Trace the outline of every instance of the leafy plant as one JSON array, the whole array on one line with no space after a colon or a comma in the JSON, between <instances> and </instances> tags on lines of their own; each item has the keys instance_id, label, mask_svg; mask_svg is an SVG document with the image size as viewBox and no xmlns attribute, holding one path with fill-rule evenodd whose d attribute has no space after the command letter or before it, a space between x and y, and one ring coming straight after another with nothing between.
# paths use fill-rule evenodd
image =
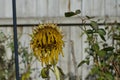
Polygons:
<instances>
[{"instance_id":1,"label":"leafy plant","mask_svg":"<svg viewBox=\"0 0 120 80\"><path fill-rule=\"evenodd\" d=\"M30 44L32 51L33 49L34 55L37 59L38 60L40 61L43 68L42 67L41 74L42 78L46 79L46 78L50 79L49 72L49 70L53 70L51 71L55 74L56 80L62 80L61 76L63 76L62 72L61 71L62 69L57 66L58 61L59 59L59 55L62 54L62 57L64 55L62 50L64 43L63 38L62 40L63 36L60 31L57 25L53 24L49 24L51 23L47 24L41 24L39 25L34 29L32 34L31 35L31 39Z\"/></svg>"},{"instance_id":2,"label":"leafy plant","mask_svg":"<svg viewBox=\"0 0 120 80\"><path fill-rule=\"evenodd\" d=\"M82 27L82 29L86 35L87 37L86 42L88 43L88 47L86 49L86 53L87 51L88 55L86 59L79 63L78 67L80 67L82 64L87 63L87 65L90 61L90 58L94 59L93 60L93 66L90 71L90 75L95 75L93 76L97 79L95 80L115 80L117 77L117 80L120 76L120 55L118 51L120 49L120 45L118 43L120 42L119 38L120 34L119 35L120 31L120 30L116 28L119 28L115 26L110 26L109 24L109 27L105 29L106 28L101 28L96 21L91 21L90 26L90 27L88 30L85 25L83 29ZM110 41L107 41L108 40Z\"/></svg>"},{"instance_id":3,"label":"leafy plant","mask_svg":"<svg viewBox=\"0 0 120 80\"><path fill-rule=\"evenodd\" d=\"M8 39L8 38L1 30L0 32L0 75L1 73L0 78L2 80L8 80L6 79L13 80L15 77L14 65L14 61L12 56L9 60L6 53L6 49L5 48L6 42Z\"/></svg>"},{"instance_id":4,"label":"leafy plant","mask_svg":"<svg viewBox=\"0 0 120 80\"><path fill-rule=\"evenodd\" d=\"M118 25L116 21L114 25L107 25L107 22L105 26L106 27L103 27L99 26L97 21L93 21L92 19L93 17L86 16L86 18L84 18L84 19L80 17L83 21L83 27L79 27L83 30L83 33L87 36L86 41L86 42L88 45L88 47L86 46L85 50L88 54L85 59L81 61L78 65L78 68L84 64L90 65L89 64L90 62L94 62L92 64L92 68L90 70L89 74L86 79L86 80L91 79L91 77L95 79L96 80L119 80L120 78L120 25ZM89 29L88 26L85 26L86 22L85 20L89 20L90 22ZM66 12L70 14L71 14L71 16L66 16L66 13L65 14L66 18L67 17L75 16L70 12Z\"/></svg>"},{"instance_id":5,"label":"leafy plant","mask_svg":"<svg viewBox=\"0 0 120 80\"><path fill-rule=\"evenodd\" d=\"M12 35L8 35L6 36L1 30L0 32L0 75L1 73L0 78L2 80L9 80L7 79L11 80L15 80L15 63L14 59L15 61L14 56L14 45ZM19 66L21 80L32 80L31 75L29 75L37 69L35 69L31 68L33 64L36 60L36 58L35 60L32 51L30 54L28 51L28 47L26 47L22 46L20 40L18 43L19 47L18 45L18 54L19 58L21 58L20 62L19 60L19 65L23 64L22 65L25 67L21 67ZM8 48L12 51L9 53L13 53L11 55L9 54L6 54L7 50L6 52L6 48ZM9 55L11 56L10 57L8 60L7 55Z\"/></svg>"},{"instance_id":6,"label":"leafy plant","mask_svg":"<svg viewBox=\"0 0 120 80\"><path fill-rule=\"evenodd\" d=\"M75 12L70 11L72 12L65 12L65 17L69 17L74 16L81 13L81 11L80 10L76 10Z\"/></svg>"}]
</instances>

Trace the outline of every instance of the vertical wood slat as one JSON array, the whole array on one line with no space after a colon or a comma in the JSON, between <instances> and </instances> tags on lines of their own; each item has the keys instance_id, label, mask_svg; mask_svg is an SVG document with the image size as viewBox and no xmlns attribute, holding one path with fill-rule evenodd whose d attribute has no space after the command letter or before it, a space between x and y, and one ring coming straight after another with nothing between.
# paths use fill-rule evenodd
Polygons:
<instances>
[{"instance_id":1,"label":"vertical wood slat","mask_svg":"<svg viewBox=\"0 0 120 80\"><path fill-rule=\"evenodd\" d=\"M116 16L117 12L116 14L117 10L117 6L116 8L117 4L116 6L116 0L105 0L105 16L110 16L108 17L112 16L110 17Z\"/></svg>"},{"instance_id":2,"label":"vertical wood slat","mask_svg":"<svg viewBox=\"0 0 120 80\"><path fill-rule=\"evenodd\" d=\"M71 7L71 11L76 11L74 10L80 9L81 11L82 1L83 0L73 0L75 1L71 0L70 1L71 5L70 3Z\"/></svg>"},{"instance_id":3,"label":"vertical wood slat","mask_svg":"<svg viewBox=\"0 0 120 80\"><path fill-rule=\"evenodd\" d=\"M93 7L92 12L92 16L104 16L105 14L104 10L105 12L105 6L104 1L106 0L93 0L93 4L92 9Z\"/></svg>"},{"instance_id":4,"label":"vertical wood slat","mask_svg":"<svg viewBox=\"0 0 120 80\"><path fill-rule=\"evenodd\" d=\"M82 0L71 0L71 5L70 3L71 7L71 11L80 10L82 10ZM81 13L80 14L81 16Z\"/></svg>"},{"instance_id":5,"label":"vertical wood slat","mask_svg":"<svg viewBox=\"0 0 120 80\"><path fill-rule=\"evenodd\" d=\"M88 54L85 52L85 50L87 47L88 46L86 42L85 44L85 42L87 38L86 34L85 36L84 34L81 38L82 41L80 42L82 42L80 46L81 46L82 50L82 54L81 52L82 55L81 60L84 60ZM81 66L81 74L82 80L85 80L86 77L89 73L88 65L86 64L85 64ZM86 27L87 27L87 26L86 25ZM89 26L88 25L88 27L89 27Z\"/></svg>"},{"instance_id":6,"label":"vertical wood slat","mask_svg":"<svg viewBox=\"0 0 120 80\"><path fill-rule=\"evenodd\" d=\"M5 0L0 0L0 11L1 9L0 14L0 18L6 17L5 16Z\"/></svg>"},{"instance_id":7,"label":"vertical wood slat","mask_svg":"<svg viewBox=\"0 0 120 80\"><path fill-rule=\"evenodd\" d=\"M17 11L18 17L44 17L48 16L51 17L64 16L64 12L68 11L68 2L69 0L43 0L45 1L41 0L17 0ZM85 16L85 15L94 16L106 16L104 15L111 16L116 16L117 13L119 16L119 10L120 12L119 5L120 1L118 0L73 0L75 1L71 0L69 1L71 2L70 7L71 5L71 10L75 11L76 9L80 9L82 11L82 15ZM10 0L1 0L0 3L1 8L0 10L3 10L0 12L2 16L1 16L2 18L5 14L5 17L12 17L12 7L11 7L12 5Z\"/></svg>"},{"instance_id":8,"label":"vertical wood slat","mask_svg":"<svg viewBox=\"0 0 120 80\"><path fill-rule=\"evenodd\" d=\"M18 0L16 1L17 11L17 17L36 17L36 6L37 8L36 4L36 0L32 1L34 0Z\"/></svg>"},{"instance_id":9,"label":"vertical wood slat","mask_svg":"<svg viewBox=\"0 0 120 80\"><path fill-rule=\"evenodd\" d=\"M116 3L117 7L117 15L116 16L120 17L120 0L117 0L117 5Z\"/></svg>"},{"instance_id":10,"label":"vertical wood slat","mask_svg":"<svg viewBox=\"0 0 120 80\"><path fill-rule=\"evenodd\" d=\"M69 37L70 34L69 29L71 28L67 27L62 27L63 35L64 35L63 39L65 43L65 46L63 47L64 57L60 56L59 63L60 66L64 72L66 76L66 79L64 80L68 80L68 75L70 74L71 64L71 54L70 50Z\"/></svg>"},{"instance_id":11,"label":"vertical wood slat","mask_svg":"<svg viewBox=\"0 0 120 80\"><path fill-rule=\"evenodd\" d=\"M48 17L48 0L36 0L36 11L37 17Z\"/></svg>"},{"instance_id":12,"label":"vertical wood slat","mask_svg":"<svg viewBox=\"0 0 120 80\"><path fill-rule=\"evenodd\" d=\"M70 0L59 0L59 16L64 16L64 13L68 11L68 1Z\"/></svg>"},{"instance_id":13,"label":"vertical wood slat","mask_svg":"<svg viewBox=\"0 0 120 80\"><path fill-rule=\"evenodd\" d=\"M82 59L83 55L82 48L83 47L79 45L82 45L83 41L82 43L82 38L80 36L82 33L81 28L80 30L79 26L74 26L72 27L71 28L71 40L73 44L69 47L73 48L71 50L71 64L72 62L71 69L73 70L71 70L73 73L75 77L76 75L77 79L77 80L81 80L77 77L79 76L79 78L82 74L81 73L81 67L79 68L77 68L78 62L79 64Z\"/></svg>"},{"instance_id":14,"label":"vertical wood slat","mask_svg":"<svg viewBox=\"0 0 120 80\"><path fill-rule=\"evenodd\" d=\"M25 8L25 0L16 0L16 5L17 17L25 17L25 13L27 10Z\"/></svg>"},{"instance_id":15,"label":"vertical wood slat","mask_svg":"<svg viewBox=\"0 0 120 80\"><path fill-rule=\"evenodd\" d=\"M25 0L24 4L25 2L25 17L36 17L36 0Z\"/></svg>"},{"instance_id":16,"label":"vertical wood slat","mask_svg":"<svg viewBox=\"0 0 120 80\"><path fill-rule=\"evenodd\" d=\"M2 0L6 2L4 3L5 7L4 5L5 9L4 14L6 19L7 16L7 18L11 18L12 16L12 0ZM3 9L4 9L4 8L3 8Z\"/></svg>"},{"instance_id":17,"label":"vertical wood slat","mask_svg":"<svg viewBox=\"0 0 120 80\"><path fill-rule=\"evenodd\" d=\"M58 17L59 15L59 0L48 0L48 16L51 17Z\"/></svg>"},{"instance_id":18,"label":"vertical wood slat","mask_svg":"<svg viewBox=\"0 0 120 80\"><path fill-rule=\"evenodd\" d=\"M82 0L82 16L87 16L85 15L92 16L92 13L93 9L92 8L93 4L93 0Z\"/></svg>"},{"instance_id":19,"label":"vertical wood slat","mask_svg":"<svg viewBox=\"0 0 120 80\"><path fill-rule=\"evenodd\" d=\"M82 76L81 71L82 71L80 66L79 70L77 67L78 63L82 60L83 52L82 46L79 45L83 45L81 44L85 42L82 42L82 38L80 36L82 32L81 31L80 26L73 26L69 28L71 29L69 30L71 30L69 34L70 34L69 38L68 38L71 43L72 41L72 45L69 46L70 50L70 54L71 60L70 58L71 66L70 64L71 67L70 72L72 73L71 77L72 76L76 77L76 80L80 80L81 76ZM75 21L79 23L80 20L77 20L79 21ZM80 8L80 5L79 6Z\"/></svg>"},{"instance_id":20,"label":"vertical wood slat","mask_svg":"<svg viewBox=\"0 0 120 80\"><path fill-rule=\"evenodd\" d=\"M82 15L84 16L88 15L89 16L104 16L104 1L106 0L83 0L82 3Z\"/></svg>"}]
</instances>

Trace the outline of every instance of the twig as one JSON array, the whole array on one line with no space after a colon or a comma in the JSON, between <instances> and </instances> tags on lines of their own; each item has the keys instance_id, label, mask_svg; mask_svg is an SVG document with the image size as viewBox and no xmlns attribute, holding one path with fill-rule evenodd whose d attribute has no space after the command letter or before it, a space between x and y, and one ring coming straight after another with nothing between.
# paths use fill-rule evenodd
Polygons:
<instances>
[{"instance_id":1,"label":"twig","mask_svg":"<svg viewBox=\"0 0 120 80\"><path fill-rule=\"evenodd\" d=\"M115 63L113 61L113 65L115 69L117 76L120 76L120 73Z\"/></svg>"}]
</instances>

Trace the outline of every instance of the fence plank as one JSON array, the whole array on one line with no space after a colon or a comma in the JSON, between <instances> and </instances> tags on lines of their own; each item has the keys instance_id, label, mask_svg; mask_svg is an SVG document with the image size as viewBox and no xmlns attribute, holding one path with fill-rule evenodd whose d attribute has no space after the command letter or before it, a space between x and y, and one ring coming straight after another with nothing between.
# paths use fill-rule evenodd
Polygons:
<instances>
[{"instance_id":1,"label":"fence plank","mask_svg":"<svg viewBox=\"0 0 120 80\"><path fill-rule=\"evenodd\" d=\"M48 0L36 0L36 11L37 17L48 17Z\"/></svg>"},{"instance_id":2,"label":"fence plank","mask_svg":"<svg viewBox=\"0 0 120 80\"><path fill-rule=\"evenodd\" d=\"M80 76L82 76L81 72L82 74L81 70L82 72L81 67L79 68L77 68L77 66L82 59L83 55L83 54L82 50L83 52L82 46L81 46L83 42L82 42L83 40L81 39L83 38L79 36L83 33L82 32L79 26L75 27L77 26L73 26L72 28L71 26L71 40L73 43L70 47L72 48L71 51L72 60L71 58L72 62L71 60L72 66L71 64L72 67L71 68L74 75L75 77L76 75L76 80L81 80L79 79L83 77Z\"/></svg>"},{"instance_id":3,"label":"fence plank","mask_svg":"<svg viewBox=\"0 0 120 80\"><path fill-rule=\"evenodd\" d=\"M16 5L17 17L25 17L26 16L25 13L26 12L25 7L25 0L16 0Z\"/></svg>"},{"instance_id":4,"label":"fence plank","mask_svg":"<svg viewBox=\"0 0 120 80\"><path fill-rule=\"evenodd\" d=\"M82 8L82 0L71 0L71 11L73 11L80 10L81 12ZM78 15L80 16L82 12L79 14Z\"/></svg>"},{"instance_id":5,"label":"fence plank","mask_svg":"<svg viewBox=\"0 0 120 80\"><path fill-rule=\"evenodd\" d=\"M82 15L84 16L88 15L89 16L104 16L104 0L83 0L82 5L83 5L82 8Z\"/></svg>"},{"instance_id":6,"label":"fence plank","mask_svg":"<svg viewBox=\"0 0 120 80\"><path fill-rule=\"evenodd\" d=\"M51 17L58 17L59 15L59 0L48 0L48 16Z\"/></svg>"},{"instance_id":7,"label":"fence plank","mask_svg":"<svg viewBox=\"0 0 120 80\"><path fill-rule=\"evenodd\" d=\"M93 7L92 9L93 4L93 0L83 0L82 3L82 16L87 16L85 15L92 16Z\"/></svg>"},{"instance_id":8,"label":"fence plank","mask_svg":"<svg viewBox=\"0 0 120 80\"><path fill-rule=\"evenodd\" d=\"M5 5L4 3L5 7L5 12L4 13L5 17L11 18L12 16L12 0L5 0Z\"/></svg>"},{"instance_id":9,"label":"fence plank","mask_svg":"<svg viewBox=\"0 0 120 80\"><path fill-rule=\"evenodd\" d=\"M62 27L62 29L64 37L63 38L65 39L63 39L65 43L65 45L63 49L64 53L64 57L61 57L60 55L59 64L60 66L63 70L66 76L65 80L68 80L70 72L71 66L71 57L70 44L69 45L70 41L69 43L70 39L69 40L70 36L69 38L70 34L69 30L70 31L69 29L71 28L67 27Z\"/></svg>"},{"instance_id":10,"label":"fence plank","mask_svg":"<svg viewBox=\"0 0 120 80\"><path fill-rule=\"evenodd\" d=\"M60 16L64 16L64 13L68 11L68 0L59 0L59 14Z\"/></svg>"},{"instance_id":11,"label":"fence plank","mask_svg":"<svg viewBox=\"0 0 120 80\"><path fill-rule=\"evenodd\" d=\"M120 17L120 0L117 0L117 15L115 16Z\"/></svg>"},{"instance_id":12,"label":"fence plank","mask_svg":"<svg viewBox=\"0 0 120 80\"><path fill-rule=\"evenodd\" d=\"M82 8L82 0L71 0L71 11L74 11L78 9L81 10Z\"/></svg>"},{"instance_id":13,"label":"fence plank","mask_svg":"<svg viewBox=\"0 0 120 80\"><path fill-rule=\"evenodd\" d=\"M104 2L106 0L93 0L93 4L92 9L93 7L92 12L92 16L104 16L105 15L104 11L105 7Z\"/></svg>"},{"instance_id":14,"label":"fence plank","mask_svg":"<svg viewBox=\"0 0 120 80\"><path fill-rule=\"evenodd\" d=\"M17 2L17 13L18 17L44 17L48 16L51 17L64 16L64 14L68 9L69 0L43 0L45 1L41 0L19 0L15 1ZM75 11L77 9L81 9L82 13L83 16L87 15L92 16L103 16L105 15L110 16L116 16L117 13L118 15L120 10L119 7L119 3L120 1L118 0L73 0L75 1L71 0L70 1L70 8L71 8L70 10ZM11 19L12 15L12 1L8 0L1 0L0 3L1 8L0 10L3 10L0 12L2 17L3 17L2 15L5 15L5 17L10 17ZM3 7L4 6L6 7Z\"/></svg>"},{"instance_id":15,"label":"fence plank","mask_svg":"<svg viewBox=\"0 0 120 80\"><path fill-rule=\"evenodd\" d=\"M117 10L116 5L116 0L105 0L105 16L116 16L117 11L116 13Z\"/></svg>"},{"instance_id":16,"label":"fence plank","mask_svg":"<svg viewBox=\"0 0 120 80\"><path fill-rule=\"evenodd\" d=\"M36 0L25 0L24 4L25 2L25 8L24 6L25 10L25 17L36 17Z\"/></svg>"},{"instance_id":17,"label":"fence plank","mask_svg":"<svg viewBox=\"0 0 120 80\"><path fill-rule=\"evenodd\" d=\"M0 0L0 11L1 9L0 14L0 18L1 18L5 17L4 13L5 15L5 0Z\"/></svg>"}]
</instances>

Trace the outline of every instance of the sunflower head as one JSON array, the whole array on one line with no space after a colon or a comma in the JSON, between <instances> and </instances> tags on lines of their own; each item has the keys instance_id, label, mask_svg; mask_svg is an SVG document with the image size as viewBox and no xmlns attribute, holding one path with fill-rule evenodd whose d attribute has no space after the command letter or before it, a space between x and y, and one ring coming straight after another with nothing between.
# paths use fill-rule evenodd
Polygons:
<instances>
[{"instance_id":1,"label":"sunflower head","mask_svg":"<svg viewBox=\"0 0 120 80\"><path fill-rule=\"evenodd\" d=\"M58 61L59 54L60 54L64 55L63 54L62 48L64 43L62 39L63 37L63 36L60 31L57 25L53 24L40 24L42 25L37 25L39 26L34 29L32 34L31 35L31 39L32 37L30 44L35 56L36 56L37 59L41 61L42 65L44 64L47 65L52 65L57 63Z\"/></svg>"}]
</instances>

